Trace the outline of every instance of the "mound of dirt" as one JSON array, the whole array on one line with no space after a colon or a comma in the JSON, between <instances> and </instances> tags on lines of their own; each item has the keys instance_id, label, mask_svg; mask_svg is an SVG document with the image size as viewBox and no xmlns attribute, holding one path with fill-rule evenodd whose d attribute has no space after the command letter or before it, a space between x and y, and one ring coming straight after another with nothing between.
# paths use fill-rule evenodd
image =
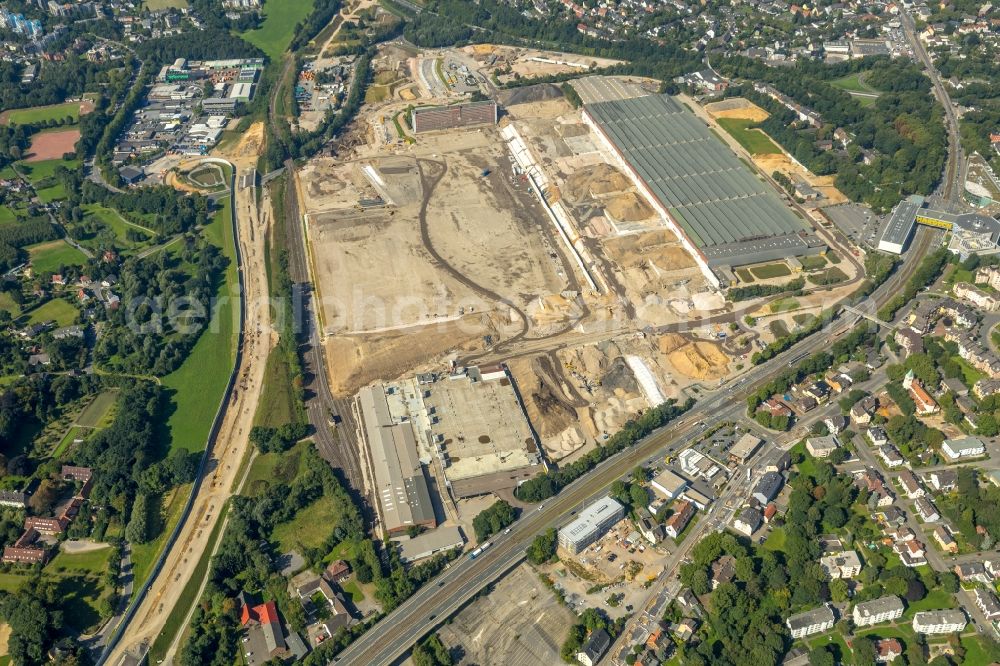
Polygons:
<instances>
[{"instance_id":1,"label":"mound of dirt","mask_svg":"<svg viewBox=\"0 0 1000 666\"><path fill-rule=\"evenodd\" d=\"M659 348L662 353L668 354L690 343L689 341L679 334L675 333L667 333L660 337L658 344Z\"/></svg>"},{"instance_id":2,"label":"mound of dirt","mask_svg":"<svg viewBox=\"0 0 1000 666\"><path fill-rule=\"evenodd\" d=\"M727 372L729 359L718 345L703 341L699 341L685 345L667 355L670 362L678 372L691 378L702 380L722 378Z\"/></svg>"},{"instance_id":3,"label":"mound of dirt","mask_svg":"<svg viewBox=\"0 0 1000 666\"><path fill-rule=\"evenodd\" d=\"M608 201L605 209L608 216L615 220L623 222L635 222L645 220L651 218L654 212L650 206L634 192L626 192L626 193L615 196Z\"/></svg>"},{"instance_id":4,"label":"mound of dirt","mask_svg":"<svg viewBox=\"0 0 1000 666\"><path fill-rule=\"evenodd\" d=\"M498 95L498 103L502 106L512 106L520 104L531 103L554 99L558 98L563 96L563 92L559 87L552 84L538 84L505 91L501 91Z\"/></svg>"},{"instance_id":5,"label":"mound of dirt","mask_svg":"<svg viewBox=\"0 0 1000 666\"><path fill-rule=\"evenodd\" d=\"M629 191L632 187L629 181L617 168L605 163L600 163L579 169L569 176L566 181L565 186L568 196L575 200L583 200L606 195Z\"/></svg>"},{"instance_id":6,"label":"mound of dirt","mask_svg":"<svg viewBox=\"0 0 1000 666\"><path fill-rule=\"evenodd\" d=\"M639 393L639 387L634 375L623 357L617 356L612 362L610 367L601 380L602 387L610 391L622 390L627 393Z\"/></svg>"}]
</instances>

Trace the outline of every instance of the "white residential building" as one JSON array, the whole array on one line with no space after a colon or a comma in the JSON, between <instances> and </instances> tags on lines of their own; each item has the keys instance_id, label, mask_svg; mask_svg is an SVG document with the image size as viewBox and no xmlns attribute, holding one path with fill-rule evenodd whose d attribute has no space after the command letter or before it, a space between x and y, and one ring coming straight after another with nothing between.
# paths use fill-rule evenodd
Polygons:
<instances>
[{"instance_id":1,"label":"white residential building","mask_svg":"<svg viewBox=\"0 0 1000 666\"><path fill-rule=\"evenodd\" d=\"M912 627L915 632L927 634L939 634L961 632L967 624L967 618L962 610L933 610L916 613L913 618Z\"/></svg>"},{"instance_id":2,"label":"white residential building","mask_svg":"<svg viewBox=\"0 0 1000 666\"><path fill-rule=\"evenodd\" d=\"M902 601L899 597L891 595L856 604L852 612L854 624L859 627L867 626L895 620L902 616L905 609Z\"/></svg>"},{"instance_id":3,"label":"white residential building","mask_svg":"<svg viewBox=\"0 0 1000 666\"><path fill-rule=\"evenodd\" d=\"M832 609L828 604L818 608L788 617L786 623L793 639L796 639L826 631L832 628L835 622L835 616Z\"/></svg>"}]
</instances>

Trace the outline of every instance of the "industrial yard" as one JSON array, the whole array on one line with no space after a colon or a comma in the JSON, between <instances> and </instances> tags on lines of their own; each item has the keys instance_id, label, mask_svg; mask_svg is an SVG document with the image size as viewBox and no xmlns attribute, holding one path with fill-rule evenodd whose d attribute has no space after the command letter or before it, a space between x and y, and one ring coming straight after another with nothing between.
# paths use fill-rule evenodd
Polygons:
<instances>
[{"instance_id":1,"label":"industrial yard","mask_svg":"<svg viewBox=\"0 0 1000 666\"><path fill-rule=\"evenodd\" d=\"M831 294L807 294L775 311L751 302L742 308L762 321L748 330L719 285L734 282L779 283L796 269L788 256L818 254L826 245L765 181L745 166L682 104L654 93L645 80L587 75L574 81L585 107L575 110L556 85L543 84L502 92L493 89L487 63L513 57L520 66L588 70L592 65L517 50L470 47L413 54L395 45L383 48L375 62L382 81L392 79L391 94L369 101L336 148L337 158L316 157L297 172L332 391L352 403L362 429L367 482L396 534L412 525L464 524L484 493L508 497L516 484L555 463L569 463L613 434L637 414L668 399L682 399L719 385L744 367L752 350L804 324ZM700 143L699 164L673 160L678 145L660 134L674 131ZM655 186L631 164L641 153L659 156ZM649 124L644 141L627 142L625 124L639 118ZM379 387L374 400L390 406L379 416L371 409L372 387ZM474 88L494 98L483 102L463 101ZM828 266L827 258L814 257L807 270ZM398 394L406 408L392 408Z\"/></svg>"}]
</instances>

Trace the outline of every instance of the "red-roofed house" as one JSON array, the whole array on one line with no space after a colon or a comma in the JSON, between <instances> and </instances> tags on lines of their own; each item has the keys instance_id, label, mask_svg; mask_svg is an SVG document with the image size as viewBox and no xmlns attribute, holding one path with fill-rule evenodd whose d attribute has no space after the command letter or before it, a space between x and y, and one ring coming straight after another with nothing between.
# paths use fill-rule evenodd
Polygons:
<instances>
[{"instance_id":1,"label":"red-roofed house","mask_svg":"<svg viewBox=\"0 0 1000 666\"><path fill-rule=\"evenodd\" d=\"M284 655L287 651L279 615L276 605L272 600L253 607L245 604L241 610L241 624L249 629L250 634L248 642L255 645L262 643L262 648L266 653L266 658L272 658Z\"/></svg>"},{"instance_id":2,"label":"red-roofed house","mask_svg":"<svg viewBox=\"0 0 1000 666\"><path fill-rule=\"evenodd\" d=\"M876 660L880 663L889 663L902 655L902 645L896 638L889 639L880 639L875 642Z\"/></svg>"}]
</instances>

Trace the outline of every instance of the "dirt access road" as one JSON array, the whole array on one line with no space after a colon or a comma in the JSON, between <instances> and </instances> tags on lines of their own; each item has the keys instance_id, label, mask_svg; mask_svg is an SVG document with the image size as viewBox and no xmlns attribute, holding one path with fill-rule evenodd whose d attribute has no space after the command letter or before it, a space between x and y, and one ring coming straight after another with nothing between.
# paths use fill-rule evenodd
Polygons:
<instances>
[{"instance_id":1,"label":"dirt access road","mask_svg":"<svg viewBox=\"0 0 1000 666\"><path fill-rule=\"evenodd\" d=\"M268 292L264 246L266 230L260 227L252 187L235 191L236 213L245 289L246 325L242 342L243 352L236 385L226 406L221 427L211 449L205 473L199 484L194 505L161 571L155 579L117 645L105 663L118 664L126 650L135 650L154 642L173 613L188 610L175 608L202 555L209 546L212 532L224 504L233 492L241 462L249 449L249 433L262 389L267 355L275 343L267 305ZM243 170L255 160L233 159L237 169L236 183Z\"/></svg>"}]
</instances>

